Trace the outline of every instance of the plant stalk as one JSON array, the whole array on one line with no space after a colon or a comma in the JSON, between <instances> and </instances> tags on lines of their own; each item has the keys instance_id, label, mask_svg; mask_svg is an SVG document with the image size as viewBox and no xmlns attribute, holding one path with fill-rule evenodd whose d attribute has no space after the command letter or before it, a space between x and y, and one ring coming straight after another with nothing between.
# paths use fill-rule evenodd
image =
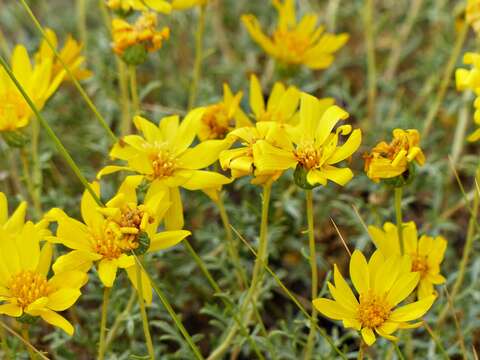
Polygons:
<instances>
[{"instance_id":1,"label":"plant stalk","mask_svg":"<svg viewBox=\"0 0 480 360\"><path fill-rule=\"evenodd\" d=\"M400 252L403 256L404 252L403 231L403 230L402 203L402 196L403 188L401 187L395 187L394 192L394 196L396 220L397 230L399 245Z\"/></svg>"},{"instance_id":2,"label":"plant stalk","mask_svg":"<svg viewBox=\"0 0 480 360\"><path fill-rule=\"evenodd\" d=\"M141 269L138 263L137 262L136 266L137 292L139 305L141 313L143 328L146 344L149 355L150 360L155 360L155 355L152 340L149 327L149 323L144 300L143 293L142 278L141 273Z\"/></svg>"},{"instance_id":3,"label":"plant stalk","mask_svg":"<svg viewBox=\"0 0 480 360\"><path fill-rule=\"evenodd\" d=\"M197 95L198 86L201 76L201 68L203 57L203 38L205 29L206 11L206 4L200 6L200 12L198 22L198 26L196 31L195 40L195 56L193 74L192 82L191 84L188 102L188 109L190 110L194 107Z\"/></svg>"},{"instance_id":4,"label":"plant stalk","mask_svg":"<svg viewBox=\"0 0 480 360\"><path fill-rule=\"evenodd\" d=\"M104 360L105 356L106 348L105 338L106 330L107 319L109 298L110 297L111 289L110 287L104 287L103 298L101 317L100 328L100 336L98 354L98 360Z\"/></svg>"}]
</instances>

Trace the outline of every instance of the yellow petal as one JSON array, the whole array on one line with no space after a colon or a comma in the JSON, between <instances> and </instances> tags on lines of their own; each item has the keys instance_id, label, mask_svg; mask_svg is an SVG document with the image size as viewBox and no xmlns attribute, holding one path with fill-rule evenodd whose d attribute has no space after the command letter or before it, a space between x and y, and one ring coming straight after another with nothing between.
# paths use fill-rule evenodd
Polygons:
<instances>
[{"instance_id":1,"label":"yellow petal","mask_svg":"<svg viewBox=\"0 0 480 360\"><path fill-rule=\"evenodd\" d=\"M4 193L2 192L0 192L0 225L2 225L7 221L8 217L8 202L6 197Z\"/></svg>"},{"instance_id":2,"label":"yellow petal","mask_svg":"<svg viewBox=\"0 0 480 360\"><path fill-rule=\"evenodd\" d=\"M0 307L0 314L8 315L9 316L13 317L17 317L21 316L23 312L21 307L15 304L9 303L5 304L1 304Z\"/></svg>"},{"instance_id":3,"label":"yellow petal","mask_svg":"<svg viewBox=\"0 0 480 360\"><path fill-rule=\"evenodd\" d=\"M21 202L17 208L4 225L4 229L10 232L19 232L21 228L24 225L25 221L25 217L27 208L27 204L24 200L23 202Z\"/></svg>"},{"instance_id":4,"label":"yellow petal","mask_svg":"<svg viewBox=\"0 0 480 360\"><path fill-rule=\"evenodd\" d=\"M321 171L323 176L329 180L330 180L342 186L346 185L353 177L353 172L348 168L337 168L329 165L325 165L320 171Z\"/></svg>"},{"instance_id":5,"label":"yellow petal","mask_svg":"<svg viewBox=\"0 0 480 360\"><path fill-rule=\"evenodd\" d=\"M321 298L317 298L319 299L314 299L312 303L319 313L331 319L338 320L348 319L352 319L356 316L353 312L341 306L338 302L329 299Z\"/></svg>"},{"instance_id":6,"label":"yellow petal","mask_svg":"<svg viewBox=\"0 0 480 360\"><path fill-rule=\"evenodd\" d=\"M419 281L420 277L419 273L407 273L401 275L390 290L387 295L387 302L394 306L396 305L408 297L415 289Z\"/></svg>"},{"instance_id":7,"label":"yellow petal","mask_svg":"<svg viewBox=\"0 0 480 360\"><path fill-rule=\"evenodd\" d=\"M36 272L46 277L50 269L50 267L53 255L53 247L50 243L46 242L43 246L40 252L39 257L38 263L37 267Z\"/></svg>"},{"instance_id":8,"label":"yellow petal","mask_svg":"<svg viewBox=\"0 0 480 360\"><path fill-rule=\"evenodd\" d=\"M341 120L345 120L349 115L346 111L335 105L328 108L323 114L319 120L317 117L320 116L319 102L316 98L316 103L314 113L312 114L316 119L313 125L317 124L315 132L315 144L318 146L323 144L327 139L331 133L336 124Z\"/></svg>"},{"instance_id":9,"label":"yellow petal","mask_svg":"<svg viewBox=\"0 0 480 360\"><path fill-rule=\"evenodd\" d=\"M172 150L175 155L178 155L184 152L192 143L198 131L201 119L205 112L205 108L197 108L190 111L179 125L178 130L172 143Z\"/></svg>"},{"instance_id":10,"label":"yellow petal","mask_svg":"<svg viewBox=\"0 0 480 360\"><path fill-rule=\"evenodd\" d=\"M191 169L201 169L205 168L209 166L218 160L220 152L229 148L232 142L231 139L226 139L222 140L209 140L205 141L194 147L186 150L179 158L182 168Z\"/></svg>"},{"instance_id":11,"label":"yellow petal","mask_svg":"<svg viewBox=\"0 0 480 360\"><path fill-rule=\"evenodd\" d=\"M91 268L93 261L98 260L102 256L97 254L80 250L75 250L68 253L57 258L52 267L55 273L61 273L65 271L69 271L73 270L86 272Z\"/></svg>"},{"instance_id":12,"label":"yellow petal","mask_svg":"<svg viewBox=\"0 0 480 360\"><path fill-rule=\"evenodd\" d=\"M47 306L52 310L57 311L63 311L71 307L77 300L81 294L80 290L71 288L61 288L48 296L48 302Z\"/></svg>"},{"instance_id":13,"label":"yellow petal","mask_svg":"<svg viewBox=\"0 0 480 360\"><path fill-rule=\"evenodd\" d=\"M363 339L368 346L370 346L374 344L376 340L375 334L371 328L364 328L361 330L361 334Z\"/></svg>"},{"instance_id":14,"label":"yellow petal","mask_svg":"<svg viewBox=\"0 0 480 360\"><path fill-rule=\"evenodd\" d=\"M67 283L69 288L78 289L85 285L88 280L88 277L86 273L81 271L70 270L72 271L66 271L57 273L49 279L48 284L53 288L63 288Z\"/></svg>"},{"instance_id":15,"label":"yellow petal","mask_svg":"<svg viewBox=\"0 0 480 360\"><path fill-rule=\"evenodd\" d=\"M367 293L370 288L370 282L367 262L364 256L361 251L355 250L352 255L350 261L350 278L358 293L358 294Z\"/></svg>"},{"instance_id":16,"label":"yellow petal","mask_svg":"<svg viewBox=\"0 0 480 360\"><path fill-rule=\"evenodd\" d=\"M49 310L44 310L39 314L43 320L50 324L59 328L66 332L68 335L72 336L74 333L74 329L71 323L62 316L53 311Z\"/></svg>"},{"instance_id":17,"label":"yellow petal","mask_svg":"<svg viewBox=\"0 0 480 360\"><path fill-rule=\"evenodd\" d=\"M102 221L103 223L103 218L101 214L97 211L98 205L89 191L85 190L82 197L81 202L81 214L84 221L87 226L92 227L98 226ZM100 184L96 181L89 184L97 197L100 197Z\"/></svg>"},{"instance_id":18,"label":"yellow petal","mask_svg":"<svg viewBox=\"0 0 480 360\"><path fill-rule=\"evenodd\" d=\"M334 278L335 286L338 291L340 296L348 303L350 304L352 308L356 308L358 306L358 302L351 289L343 277L338 269L337 265L335 263L334 268Z\"/></svg>"},{"instance_id":19,"label":"yellow petal","mask_svg":"<svg viewBox=\"0 0 480 360\"><path fill-rule=\"evenodd\" d=\"M423 299L404 306L400 307L392 312L389 318L391 321L402 322L411 321L417 319L421 317L429 310L436 298L436 297L432 295Z\"/></svg>"},{"instance_id":20,"label":"yellow petal","mask_svg":"<svg viewBox=\"0 0 480 360\"><path fill-rule=\"evenodd\" d=\"M361 143L362 137L360 129L355 129L351 134L345 143L339 147L337 147L333 155L328 158L327 164L334 164L343 160L351 156L359 147Z\"/></svg>"},{"instance_id":21,"label":"yellow petal","mask_svg":"<svg viewBox=\"0 0 480 360\"><path fill-rule=\"evenodd\" d=\"M165 226L167 230L177 230L182 229L184 225L183 208L182 201L180 193L179 188L170 188L169 199L171 204L168 210L165 215Z\"/></svg>"},{"instance_id":22,"label":"yellow petal","mask_svg":"<svg viewBox=\"0 0 480 360\"><path fill-rule=\"evenodd\" d=\"M150 143L161 142L163 138L162 134L159 128L152 122L140 116L135 116L133 120L135 127L142 133L146 140Z\"/></svg>"},{"instance_id":23,"label":"yellow petal","mask_svg":"<svg viewBox=\"0 0 480 360\"><path fill-rule=\"evenodd\" d=\"M112 287L116 276L118 265L117 267L117 262L114 260L103 259L99 262L98 269L98 273L101 281L105 287Z\"/></svg>"},{"instance_id":24,"label":"yellow petal","mask_svg":"<svg viewBox=\"0 0 480 360\"><path fill-rule=\"evenodd\" d=\"M182 230L178 230L176 231L165 231L155 234L151 240L149 251L150 252L167 249L174 246L180 242L188 236L191 235L190 231Z\"/></svg>"},{"instance_id":25,"label":"yellow petal","mask_svg":"<svg viewBox=\"0 0 480 360\"><path fill-rule=\"evenodd\" d=\"M200 170L193 170L191 178L181 185L188 190L196 190L212 188L220 188L220 186L227 184L232 182L232 180L218 173L208 171Z\"/></svg>"},{"instance_id":26,"label":"yellow petal","mask_svg":"<svg viewBox=\"0 0 480 360\"><path fill-rule=\"evenodd\" d=\"M263 115L265 111L265 106L262 89L258 79L253 73L250 78L250 98L249 100L251 109L257 119Z\"/></svg>"},{"instance_id":27,"label":"yellow petal","mask_svg":"<svg viewBox=\"0 0 480 360\"><path fill-rule=\"evenodd\" d=\"M148 277L142 269L141 273L142 293L144 300L145 301L147 305L151 304L153 295L152 292L152 287L150 281ZM137 274L136 265L125 269L130 280L134 288L138 291L138 287Z\"/></svg>"}]
</instances>

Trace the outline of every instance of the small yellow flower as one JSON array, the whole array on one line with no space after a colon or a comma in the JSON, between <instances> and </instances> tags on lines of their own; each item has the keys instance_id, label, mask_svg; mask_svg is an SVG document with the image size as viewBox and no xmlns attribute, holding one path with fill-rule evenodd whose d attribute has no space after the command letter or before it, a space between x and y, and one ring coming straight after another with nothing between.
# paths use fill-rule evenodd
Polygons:
<instances>
[{"instance_id":1,"label":"small yellow flower","mask_svg":"<svg viewBox=\"0 0 480 360\"><path fill-rule=\"evenodd\" d=\"M197 6L203 6L207 4L209 0L173 0L172 3L172 8L175 10L183 10L191 8Z\"/></svg>"},{"instance_id":2,"label":"small yellow flower","mask_svg":"<svg viewBox=\"0 0 480 360\"><path fill-rule=\"evenodd\" d=\"M294 86L285 87L282 83L278 82L275 83L266 103L265 102L261 86L257 77L252 73L250 80L250 107L255 121L274 121L279 123L292 124L297 120L298 120L297 111L300 100L300 91Z\"/></svg>"},{"instance_id":3,"label":"small yellow flower","mask_svg":"<svg viewBox=\"0 0 480 360\"><path fill-rule=\"evenodd\" d=\"M128 166L107 166L99 172L98 177L115 172L123 170L135 172L142 175L150 184L149 191L157 191L154 189L167 187L169 191L169 200L172 204L165 217L166 228L170 230L181 229L184 223L183 210L179 187L189 190L219 189L222 185L232 182L228 178L218 173L202 170L217 161L220 152L230 146L233 141L229 138L222 140L207 140L192 148L190 146L199 130L201 120L205 111L204 107L189 112L181 123L178 116L174 115L163 118L158 125L138 116L133 119L136 127L143 135L129 135L122 138L118 143L114 145L110 153L112 158L126 161Z\"/></svg>"},{"instance_id":4,"label":"small yellow flower","mask_svg":"<svg viewBox=\"0 0 480 360\"><path fill-rule=\"evenodd\" d=\"M348 168L339 168L332 166L351 156L358 148L361 142L361 132L358 128L352 131L351 125L344 125L334 128L340 120L344 120L349 116L347 112L334 105L330 106L330 99L321 100L302 92L301 99L299 125L287 128L291 141L280 147L273 146L265 141L258 141L255 146L259 155L256 159L255 164L260 171L285 170L289 168L295 168L303 174L308 186L326 185L329 180L343 186L352 179L354 173ZM338 145L340 135L350 135L342 145Z\"/></svg>"},{"instance_id":5,"label":"small yellow flower","mask_svg":"<svg viewBox=\"0 0 480 360\"><path fill-rule=\"evenodd\" d=\"M124 12L128 12L132 10L141 11L153 10L158 12L167 14L171 12L172 8L171 4L164 0L108 0L107 5L110 9L115 10L120 10Z\"/></svg>"},{"instance_id":6,"label":"small yellow flower","mask_svg":"<svg viewBox=\"0 0 480 360\"><path fill-rule=\"evenodd\" d=\"M480 125L480 54L469 52L464 55L463 62L468 65L472 65L472 69L468 70L466 69L456 69L456 84L459 91L469 90L474 91L476 98L474 102L474 106L475 110L474 115L474 121L477 126ZM473 133L468 136L467 140L471 142L478 141L480 138L480 128L477 128Z\"/></svg>"},{"instance_id":7,"label":"small yellow flower","mask_svg":"<svg viewBox=\"0 0 480 360\"><path fill-rule=\"evenodd\" d=\"M373 148L371 154L364 154L365 164L365 171L368 177L377 182L381 179L387 179L396 177L406 173L409 169L409 164L415 162L420 166L425 163L425 157L419 145L420 141L420 133L415 129L410 129L406 130L400 129L393 129L393 140L389 143L382 141Z\"/></svg>"},{"instance_id":8,"label":"small yellow flower","mask_svg":"<svg viewBox=\"0 0 480 360\"><path fill-rule=\"evenodd\" d=\"M203 114L198 132L198 138L202 141L216 139L224 139L229 132L236 128L250 125L250 122L246 116L241 110L239 106L243 94L240 92L234 95L228 85L224 83L224 99L220 102L206 107L204 115Z\"/></svg>"},{"instance_id":9,"label":"small yellow flower","mask_svg":"<svg viewBox=\"0 0 480 360\"><path fill-rule=\"evenodd\" d=\"M368 263L361 251L355 250L350 260L350 278L359 296L356 297L335 264L334 269L334 284L327 282L328 287L333 300L325 298L313 299L313 305L321 314L331 319L342 321L345 328L352 328L359 331L366 344L370 346L376 341L375 333L389 340L396 341L397 337L391 336L397 329L419 327L422 322L412 323L408 322L421 318L430 308L435 300L435 296L431 295L415 302L401 306L397 306L408 297L416 287L420 278L419 273L410 271L411 263L410 258L401 256L384 257L380 251L375 251Z\"/></svg>"},{"instance_id":10,"label":"small yellow flower","mask_svg":"<svg viewBox=\"0 0 480 360\"><path fill-rule=\"evenodd\" d=\"M53 267L55 271L79 270L88 271L94 263L98 263L98 274L104 286L109 287L113 286L118 268L125 269L132 284L136 289L137 283L135 268L135 259L132 255L132 251L136 252L142 246L142 253L162 250L175 245L191 234L186 230L166 231L157 233L157 227L171 203L166 200L166 192L157 191L146 195L144 204L139 204L137 199L136 188L142 180L142 176L133 176L126 179L120 187L116 196L107 203L105 208L99 208L90 193L84 192L81 203L81 211L84 224L68 216L61 209L54 209L49 212L48 217L58 222L57 235L49 241L60 243L73 250L67 254L59 257ZM152 292L150 283L146 274L142 273L142 286L145 300L150 303L152 299ZM100 191L98 183L93 183L92 187L98 196ZM142 242L146 235L149 239L147 243Z\"/></svg>"},{"instance_id":11,"label":"small yellow flower","mask_svg":"<svg viewBox=\"0 0 480 360\"><path fill-rule=\"evenodd\" d=\"M53 30L46 28L45 31L47 37L50 42L57 50L61 59L69 69L76 79L80 80L88 78L92 75L91 71L83 68L85 61L85 57L81 55L81 51L84 46L71 37L69 34L62 49L58 51L58 40L57 36ZM55 56L46 39L41 42L38 52L35 55L35 62L40 63L46 59L50 59L53 65L52 70L52 76L56 76L63 72L64 68L62 64Z\"/></svg>"},{"instance_id":12,"label":"small yellow flower","mask_svg":"<svg viewBox=\"0 0 480 360\"><path fill-rule=\"evenodd\" d=\"M273 0L273 4L276 8L278 12L278 22L275 30L271 37L264 33L256 17L250 14L241 16L242 21L253 39L270 55L286 65L305 65L313 69L324 69L331 65L334 59L334 53L345 44L348 39L348 34L343 34L337 35L325 33L323 27L316 28L317 18L316 14L307 14L297 23L294 0Z\"/></svg>"},{"instance_id":13,"label":"small yellow flower","mask_svg":"<svg viewBox=\"0 0 480 360\"><path fill-rule=\"evenodd\" d=\"M54 76L52 67L53 65L51 59L43 59L32 66L29 56L25 47L21 45L17 45L14 50L11 60L11 66L13 73L31 99L39 111L43 108L46 102L53 94L57 89L63 79L64 75L63 71ZM0 72L0 132L10 132L27 126L32 114L33 114L28 104L4 69L2 68Z\"/></svg>"},{"instance_id":14,"label":"small yellow flower","mask_svg":"<svg viewBox=\"0 0 480 360\"><path fill-rule=\"evenodd\" d=\"M151 12L146 12L139 17L133 25L130 24L126 21L115 17L112 21L113 51L122 57L126 50L136 45L141 45L145 52L152 52L161 48L164 40L169 38L170 31L168 27L165 27L159 31L157 29L157 16Z\"/></svg>"},{"instance_id":15,"label":"small yellow flower","mask_svg":"<svg viewBox=\"0 0 480 360\"><path fill-rule=\"evenodd\" d=\"M46 322L60 328L70 335L74 334L74 328L66 319L57 313L71 307L77 300L81 294L80 289L87 281L87 276L84 272L78 271L55 272L54 276L48 277L52 256L52 247L50 243L45 243L41 248L40 241L44 239L45 232L38 229L32 222L27 222L18 234L11 234L0 228L0 313L13 317L18 318L24 315L42 318Z\"/></svg>"},{"instance_id":16,"label":"small yellow flower","mask_svg":"<svg viewBox=\"0 0 480 360\"><path fill-rule=\"evenodd\" d=\"M412 221L404 224L402 228L403 234L404 253L411 258L412 265L411 271L420 273L420 281L418 285L418 297L421 299L436 293L433 285L445 283L446 279L440 274L440 265L443 260L447 244L447 242L442 236L432 237L423 234L418 240L416 224ZM375 245L382 253L386 257L396 255L400 255L397 226L389 222L384 224L383 229L372 226L367 227Z\"/></svg>"},{"instance_id":17,"label":"small yellow flower","mask_svg":"<svg viewBox=\"0 0 480 360\"><path fill-rule=\"evenodd\" d=\"M466 12L466 22L473 27L473 28L478 35L480 32L480 0L469 0L467 1Z\"/></svg>"},{"instance_id":18,"label":"small yellow flower","mask_svg":"<svg viewBox=\"0 0 480 360\"><path fill-rule=\"evenodd\" d=\"M265 171L260 169L256 166L256 162L259 155L256 145L260 140L274 146L286 146L289 140L284 129L279 123L263 121L257 122L255 127L245 127L234 130L229 134L230 138L241 141L241 146L239 147L222 151L219 158L221 166L223 170L230 170L232 177L237 178L245 176L254 175L252 182L254 184L264 184L268 182L274 181L280 177L283 171L278 169Z\"/></svg>"}]
</instances>

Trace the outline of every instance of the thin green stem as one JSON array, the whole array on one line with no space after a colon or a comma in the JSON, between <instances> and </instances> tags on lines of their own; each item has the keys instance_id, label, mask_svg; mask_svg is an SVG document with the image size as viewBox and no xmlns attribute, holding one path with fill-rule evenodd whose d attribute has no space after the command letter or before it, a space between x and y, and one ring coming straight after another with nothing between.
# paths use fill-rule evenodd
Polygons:
<instances>
[{"instance_id":1,"label":"thin green stem","mask_svg":"<svg viewBox=\"0 0 480 360\"><path fill-rule=\"evenodd\" d=\"M130 89L132 102L133 112L135 115L139 114L140 108L140 102L138 96L137 81L136 70L136 66L132 65L131 64L128 68L129 73L130 85Z\"/></svg>"},{"instance_id":2,"label":"thin green stem","mask_svg":"<svg viewBox=\"0 0 480 360\"><path fill-rule=\"evenodd\" d=\"M395 342L393 342L393 346L396 352L399 359L400 360L405 360L405 358L402 353L397 343Z\"/></svg>"},{"instance_id":3,"label":"thin green stem","mask_svg":"<svg viewBox=\"0 0 480 360\"><path fill-rule=\"evenodd\" d=\"M120 127L122 136L129 134L131 130L131 122L130 105L130 101L128 91L128 79L127 68L124 62L117 57L116 56L116 61L118 70L119 78L119 85L121 108L121 125Z\"/></svg>"},{"instance_id":4,"label":"thin green stem","mask_svg":"<svg viewBox=\"0 0 480 360\"><path fill-rule=\"evenodd\" d=\"M142 270L138 262L136 266L137 291L139 306L140 307L143 329L150 360L154 360L155 356L152 339L151 337L148 318L146 310L144 297L143 295L142 276L141 272Z\"/></svg>"},{"instance_id":5,"label":"thin green stem","mask_svg":"<svg viewBox=\"0 0 480 360\"><path fill-rule=\"evenodd\" d=\"M40 163L39 158L39 145L40 127L38 122L39 121L35 120L31 122L31 155L32 173L33 198L33 202L37 218L40 218L42 215L41 200L42 178L42 172Z\"/></svg>"},{"instance_id":6,"label":"thin green stem","mask_svg":"<svg viewBox=\"0 0 480 360\"><path fill-rule=\"evenodd\" d=\"M22 327L22 336L26 343L31 343L29 333L29 325L24 324ZM29 356L31 360L35 360L37 358L35 353L30 346L26 346Z\"/></svg>"},{"instance_id":7,"label":"thin green stem","mask_svg":"<svg viewBox=\"0 0 480 360\"><path fill-rule=\"evenodd\" d=\"M377 91L376 86L376 71L375 56L374 33L374 21L373 16L374 8L374 4L373 0L365 0L364 11L365 42L367 57L367 81L368 95L367 99L368 119L368 126L370 126L374 120L375 104Z\"/></svg>"},{"instance_id":8,"label":"thin green stem","mask_svg":"<svg viewBox=\"0 0 480 360\"><path fill-rule=\"evenodd\" d=\"M363 360L364 356L365 346L365 344L362 338L360 341L358 353L357 358L357 360Z\"/></svg>"},{"instance_id":9,"label":"thin green stem","mask_svg":"<svg viewBox=\"0 0 480 360\"><path fill-rule=\"evenodd\" d=\"M423 324L430 336L442 354L444 358L444 359L449 360L450 358L448 354L440 341L438 337L429 325L424 321Z\"/></svg>"},{"instance_id":10,"label":"thin green stem","mask_svg":"<svg viewBox=\"0 0 480 360\"><path fill-rule=\"evenodd\" d=\"M31 174L30 171L30 166L29 157L27 152L25 148L21 148L20 150L19 148L20 153L20 157L22 165L22 174L29 196L33 202L31 203L35 203L35 196L34 192L35 192Z\"/></svg>"},{"instance_id":11,"label":"thin green stem","mask_svg":"<svg viewBox=\"0 0 480 360\"><path fill-rule=\"evenodd\" d=\"M14 330L7 325L2 321L0 321L0 326L13 336L17 338L28 348L38 355L41 359L46 360L50 360L43 354L37 349L28 341Z\"/></svg>"},{"instance_id":12,"label":"thin green stem","mask_svg":"<svg viewBox=\"0 0 480 360\"><path fill-rule=\"evenodd\" d=\"M313 323L320 334L328 343L331 347L342 359L346 360L347 358L343 352L336 346L332 338L328 336L324 329L320 328L317 323L312 321L312 319L310 315L304 307L295 296L283 283L279 277L275 273L266 263L262 262L262 265L265 269L274 279L277 284L287 296L297 307L301 311L303 315ZM236 229L232 227L232 228L235 233L239 238L247 247L254 256L258 259L258 254L253 248L243 237Z\"/></svg>"},{"instance_id":13,"label":"thin green stem","mask_svg":"<svg viewBox=\"0 0 480 360\"><path fill-rule=\"evenodd\" d=\"M98 353L98 360L103 360L105 357L106 348L105 339L107 319L109 298L110 297L111 289L110 287L104 287L102 307L101 315L100 330L100 335Z\"/></svg>"},{"instance_id":14,"label":"thin green stem","mask_svg":"<svg viewBox=\"0 0 480 360\"><path fill-rule=\"evenodd\" d=\"M122 322L124 322L130 313L137 297L136 294L136 290L132 289L130 297L125 308L119 316L117 316L112 327L110 329L107 336L105 344L105 351L108 350L108 349L115 338Z\"/></svg>"},{"instance_id":15,"label":"thin green stem","mask_svg":"<svg viewBox=\"0 0 480 360\"><path fill-rule=\"evenodd\" d=\"M241 290L246 287L246 276L241 266L238 252L238 248L236 242L234 241L227 211L226 211L224 203L222 194L220 192L218 200L216 202L225 232L226 236L227 244L227 250L235 268L236 272L237 280Z\"/></svg>"},{"instance_id":16,"label":"thin green stem","mask_svg":"<svg viewBox=\"0 0 480 360\"><path fill-rule=\"evenodd\" d=\"M79 38L82 44L83 44L83 47L86 51L87 45L87 35L86 14L86 6L87 8L86 0L77 0L77 30L79 34Z\"/></svg>"},{"instance_id":17,"label":"thin green stem","mask_svg":"<svg viewBox=\"0 0 480 360\"><path fill-rule=\"evenodd\" d=\"M402 205L402 192L403 188L401 187L395 187L394 192L394 196L396 220L398 238L399 244L399 248L402 255L404 253L403 232L403 228Z\"/></svg>"},{"instance_id":18,"label":"thin green stem","mask_svg":"<svg viewBox=\"0 0 480 360\"><path fill-rule=\"evenodd\" d=\"M198 86L201 76L201 68L203 57L203 39L205 28L206 9L206 5L200 5L200 12L198 21L198 25L195 37L195 58L194 63L193 76L191 85L190 90L188 104L188 109L192 109L194 107L197 95Z\"/></svg>"},{"instance_id":19,"label":"thin green stem","mask_svg":"<svg viewBox=\"0 0 480 360\"><path fill-rule=\"evenodd\" d=\"M155 283L150 276L146 271L140 259L133 253L136 263L141 269L145 274L149 280L155 292L174 322L178 329L184 337L186 341L190 347L196 358L202 360L204 359L201 353L186 329L178 316L173 309L166 296L161 290Z\"/></svg>"},{"instance_id":20,"label":"thin green stem","mask_svg":"<svg viewBox=\"0 0 480 360\"><path fill-rule=\"evenodd\" d=\"M96 201L98 205L103 206L102 202L97 195L93 190L88 182L74 161L52 129L46 120L44 119L29 96L25 91L23 87L18 81L5 60L1 55L0 57L0 63L25 99L38 120L54 143L57 149L61 156L65 159L67 163L80 181L89 192Z\"/></svg>"},{"instance_id":21,"label":"thin green stem","mask_svg":"<svg viewBox=\"0 0 480 360\"><path fill-rule=\"evenodd\" d=\"M467 351L465 345L465 340L462 331L461 325L456 313L453 301L448 291L448 289L446 285L444 285L444 288L447 299L454 321L457 334L460 345L460 347L462 354L464 360L468 360L468 356Z\"/></svg>"},{"instance_id":22,"label":"thin green stem","mask_svg":"<svg viewBox=\"0 0 480 360\"><path fill-rule=\"evenodd\" d=\"M61 64L65 70L69 78L80 93L84 100L92 111L102 127L104 128L110 137L113 142L118 141L116 137L101 114L100 114L88 95L80 84L64 61L60 56L56 48L49 38L46 34L42 26L38 20L25 0L20 0L25 9L44 39L55 55L56 58Z\"/></svg>"},{"instance_id":23,"label":"thin green stem","mask_svg":"<svg viewBox=\"0 0 480 360\"><path fill-rule=\"evenodd\" d=\"M306 190L306 207L308 227L309 247L310 256L311 278L311 300L315 299L318 295L318 275L316 257L316 248L314 232L314 224L313 201L313 195L311 190ZM315 308L316 307L312 307L312 324L311 324L304 356L304 359L307 360L311 359L313 346L315 337L315 324L317 320L317 312Z\"/></svg>"}]
</instances>

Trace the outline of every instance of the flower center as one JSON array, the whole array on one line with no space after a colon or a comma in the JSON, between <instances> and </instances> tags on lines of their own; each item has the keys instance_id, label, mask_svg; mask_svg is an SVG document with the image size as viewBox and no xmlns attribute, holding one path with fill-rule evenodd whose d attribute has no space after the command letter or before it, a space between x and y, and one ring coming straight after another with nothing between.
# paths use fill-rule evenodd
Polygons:
<instances>
[{"instance_id":1,"label":"flower center","mask_svg":"<svg viewBox=\"0 0 480 360\"><path fill-rule=\"evenodd\" d=\"M208 139L223 139L229 131L234 125L230 123L227 112L225 108L224 104L216 104L208 107L202 119L202 121L209 131Z\"/></svg>"},{"instance_id":2,"label":"flower center","mask_svg":"<svg viewBox=\"0 0 480 360\"><path fill-rule=\"evenodd\" d=\"M122 249L119 246L117 240L117 235L114 229L109 224L107 224L102 237L93 237L94 246L95 252L110 260L119 258L122 253Z\"/></svg>"},{"instance_id":3,"label":"flower center","mask_svg":"<svg viewBox=\"0 0 480 360\"><path fill-rule=\"evenodd\" d=\"M293 62L303 55L310 46L310 39L297 32L294 30L276 30L273 35L274 42L282 49L283 49L282 53L283 57Z\"/></svg>"},{"instance_id":4,"label":"flower center","mask_svg":"<svg viewBox=\"0 0 480 360\"><path fill-rule=\"evenodd\" d=\"M157 179L172 176L176 168L177 163L175 157L172 156L168 150L159 150L149 156L152 163L153 173L153 178Z\"/></svg>"},{"instance_id":5,"label":"flower center","mask_svg":"<svg viewBox=\"0 0 480 360\"><path fill-rule=\"evenodd\" d=\"M426 256L416 255L418 254L412 254L412 272L419 272L422 278L426 276L429 270L429 268Z\"/></svg>"},{"instance_id":6,"label":"flower center","mask_svg":"<svg viewBox=\"0 0 480 360\"><path fill-rule=\"evenodd\" d=\"M12 277L7 286L9 289L13 297L17 299L18 305L24 309L25 308L40 298L48 296L53 290L48 284L46 277L33 271L28 270L24 270L12 276Z\"/></svg>"},{"instance_id":7,"label":"flower center","mask_svg":"<svg viewBox=\"0 0 480 360\"><path fill-rule=\"evenodd\" d=\"M365 294L360 294L360 303L358 311L358 319L363 327L371 328L375 328L380 326L389 318L391 306L385 301L385 296L379 296L375 294L371 293Z\"/></svg>"},{"instance_id":8,"label":"flower center","mask_svg":"<svg viewBox=\"0 0 480 360\"><path fill-rule=\"evenodd\" d=\"M122 209L120 221L114 226L114 230L117 234L118 242L118 246L125 252L129 252L138 248L139 247L138 236L141 231L145 228L147 224L152 222L153 218L146 212L143 204L134 208L127 206Z\"/></svg>"},{"instance_id":9,"label":"flower center","mask_svg":"<svg viewBox=\"0 0 480 360\"><path fill-rule=\"evenodd\" d=\"M295 150L294 154L297 160L302 166L304 169L309 170L318 166L320 162L320 151L315 148L313 144L308 144L306 145L300 146Z\"/></svg>"}]
</instances>

